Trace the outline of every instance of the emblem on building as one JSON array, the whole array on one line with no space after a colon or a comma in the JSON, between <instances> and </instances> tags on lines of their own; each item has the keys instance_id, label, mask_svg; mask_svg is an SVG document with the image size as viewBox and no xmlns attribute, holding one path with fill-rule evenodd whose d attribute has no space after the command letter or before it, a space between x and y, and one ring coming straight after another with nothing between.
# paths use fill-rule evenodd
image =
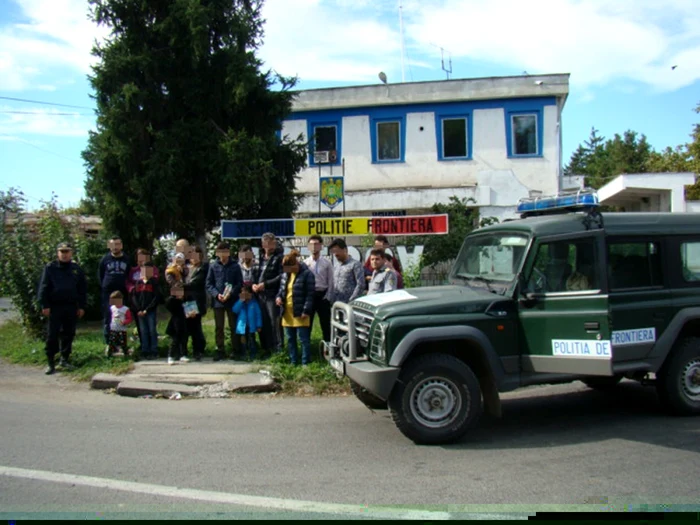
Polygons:
<instances>
[{"instance_id":1,"label":"emblem on building","mask_svg":"<svg viewBox=\"0 0 700 525\"><path fill-rule=\"evenodd\" d=\"M344 183L342 177L320 177L320 202L332 210L334 208L343 202L344 194Z\"/></svg>"}]
</instances>

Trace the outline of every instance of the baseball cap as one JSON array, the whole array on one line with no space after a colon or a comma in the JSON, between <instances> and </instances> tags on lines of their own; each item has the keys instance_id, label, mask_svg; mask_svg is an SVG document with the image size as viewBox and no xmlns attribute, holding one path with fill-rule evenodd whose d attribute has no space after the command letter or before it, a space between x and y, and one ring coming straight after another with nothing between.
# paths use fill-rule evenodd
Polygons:
<instances>
[{"instance_id":1,"label":"baseball cap","mask_svg":"<svg viewBox=\"0 0 700 525\"><path fill-rule=\"evenodd\" d=\"M67 242L62 242L58 244L57 249L57 250L62 251L71 250L72 252L72 246Z\"/></svg>"}]
</instances>

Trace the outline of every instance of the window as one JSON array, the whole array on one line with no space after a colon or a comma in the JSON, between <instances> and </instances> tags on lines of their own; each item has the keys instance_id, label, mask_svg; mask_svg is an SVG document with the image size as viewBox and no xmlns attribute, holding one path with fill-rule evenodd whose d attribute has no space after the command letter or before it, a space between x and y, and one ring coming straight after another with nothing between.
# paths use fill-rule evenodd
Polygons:
<instances>
[{"instance_id":1,"label":"window","mask_svg":"<svg viewBox=\"0 0 700 525\"><path fill-rule=\"evenodd\" d=\"M684 280L687 282L696 282L700 281L700 242L681 243L682 272Z\"/></svg>"},{"instance_id":2,"label":"window","mask_svg":"<svg viewBox=\"0 0 700 525\"><path fill-rule=\"evenodd\" d=\"M397 161L401 159L400 150L400 122L377 122L377 161Z\"/></svg>"},{"instance_id":3,"label":"window","mask_svg":"<svg viewBox=\"0 0 700 525\"><path fill-rule=\"evenodd\" d=\"M331 126L316 126L314 129L314 152L329 151L327 152L337 151L337 127L333 125Z\"/></svg>"},{"instance_id":4,"label":"window","mask_svg":"<svg viewBox=\"0 0 700 525\"><path fill-rule=\"evenodd\" d=\"M442 158L446 159L463 158L468 158L467 127L467 118L442 118Z\"/></svg>"},{"instance_id":5,"label":"window","mask_svg":"<svg viewBox=\"0 0 700 525\"><path fill-rule=\"evenodd\" d=\"M538 155L537 115L533 114L525 114L521 115L511 115L511 134L512 154L516 156L521 155Z\"/></svg>"},{"instance_id":6,"label":"window","mask_svg":"<svg viewBox=\"0 0 700 525\"><path fill-rule=\"evenodd\" d=\"M576 292L590 290L596 290L600 288L595 258L595 245L593 239L575 239L541 244L538 249L533 269L526 285L526 291L538 293Z\"/></svg>"},{"instance_id":7,"label":"window","mask_svg":"<svg viewBox=\"0 0 700 525\"><path fill-rule=\"evenodd\" d=\"M653 287L661 285L661 273L658 243L645 241L625 242L613 242L608 245L608 261L610 285L611 290L619 289Z\"/></svg>"},{"instance_id":8,"label":"window","mask_svg":"<svg viewBox=\"0 0 700 525\"><path fill-rule=\"evenodd\" d=\"M330 164L335 165L340 164L341 155L342 119L327 119L307 121L308 136L310 137L309 152L309 165L314 166ZM327 162L317 162L316 154L322 152L328 152Z\"/></svg>"}]
</instances>

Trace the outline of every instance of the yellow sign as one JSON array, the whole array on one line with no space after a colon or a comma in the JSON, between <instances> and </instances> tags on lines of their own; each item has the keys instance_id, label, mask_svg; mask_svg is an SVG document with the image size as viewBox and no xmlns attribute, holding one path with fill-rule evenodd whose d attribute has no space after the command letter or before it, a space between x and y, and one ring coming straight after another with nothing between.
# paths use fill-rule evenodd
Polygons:
<instances>
[{"instance_id":1,"label":"yellow sign","mask_svg":"<svg viewBox=\"0 0 700 525\"><path fill-rule=\"evenodd\" d=\"M303 237L314 235L338 236L355 235L365 235L371 232L372 218L334 218L312 219L295 219L295 232L296 236Z\"/></svg>"}]
</instances>

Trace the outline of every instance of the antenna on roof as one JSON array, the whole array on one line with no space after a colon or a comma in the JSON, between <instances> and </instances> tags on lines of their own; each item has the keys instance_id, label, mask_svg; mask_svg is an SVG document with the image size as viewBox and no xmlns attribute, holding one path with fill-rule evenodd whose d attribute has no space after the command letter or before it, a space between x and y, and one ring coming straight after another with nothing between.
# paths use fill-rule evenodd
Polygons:
<instances>
[{"instance_id":1,"label":"antenna on roof","mask_svg":"<svg viewBox=\"0 0 700 525\"><path fill-rule=\"evenodd\" d=\"M402 78L402 82L405 82L405 43L404 34L403 13L403 9L402 2L403 1L399 0L399 16L400 28L401 50L401 64Z\"/></svg>"},{"instance_id":2,"label":"antenna on roof","mask_svg":"<svg viewBox=\"0 0 700 525\"><path fill-rule=\"evenodd\" d=\"M451 52L443 47L433 43L430 44L440 49L441 53L441 68L446 74L446 78L448 81L452 72ZM445 53L449 54L448 55L448 66L445 65Z\"/></svg>"}]
</instances>

